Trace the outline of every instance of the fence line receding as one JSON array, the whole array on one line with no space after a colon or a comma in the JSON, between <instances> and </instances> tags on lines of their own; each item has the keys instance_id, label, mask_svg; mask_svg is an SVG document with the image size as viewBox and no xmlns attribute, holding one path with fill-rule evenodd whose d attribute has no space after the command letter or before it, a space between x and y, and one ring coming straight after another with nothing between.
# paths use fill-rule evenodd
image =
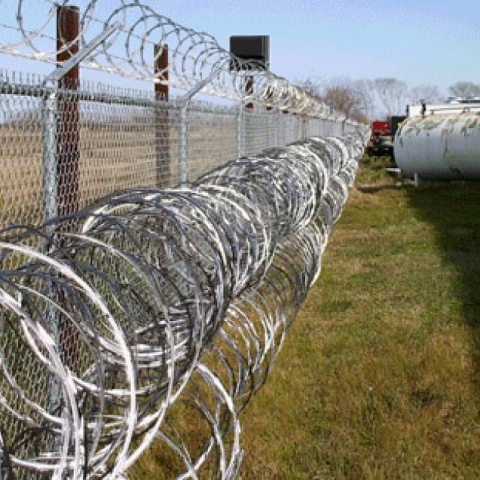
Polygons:
<instances>
[{"instance_id":1,"label":"fence line receding","mask_svg":"<svg viewBox=\"0 0 480 480\"><path fill-rule=\"evenodd\" d=\"M0 2L0 53L51 66L51 73L0 72L0 479L147 478L139 457L153 444L163 460L166 477L236 479L242 459L239 417L252 396L265 381L290 326L320 270L322 253L352 185L365 141L366 130L283 78L230 55L212 36L182 26L157 12L156 2L94 0L71 2L4 0ZM127 87L93 83L96 74L126 81ZM209 95L209 101L197 100L199 94Z\"/></svg>"}]
</instances>

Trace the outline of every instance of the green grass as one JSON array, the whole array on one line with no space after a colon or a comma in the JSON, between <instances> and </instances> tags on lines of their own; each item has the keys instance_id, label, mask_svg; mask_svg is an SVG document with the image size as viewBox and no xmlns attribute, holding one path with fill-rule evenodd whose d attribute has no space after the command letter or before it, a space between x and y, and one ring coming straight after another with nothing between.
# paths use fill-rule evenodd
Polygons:
<instances>
[{"instance_id":1,"label":"green grass","mask_svg":"<svg viewBox=\"0 0 480 480\"><path fill-rule=\"evenodd\" d=\"M399 183L385 174L388 159L365 158L340 220L336 225L323 259L323 270L288 335L269 379L242 414L242 446L246 450L240 474L243 480L364 479L435 480L480 478L480 191L480 183L451 183L425 184L416 189L411 182ZM137 465L138 479L171 478L168 472L173 460L161 446L154 445ZM184 417L190 440L202 439L204 426L190 423L188 413L180 407L174 413L177 419Z\"/></svg>"},{"instance_id":2,"label":"green grass","mask_svg":"<svg viewBox=\"0 0 480 480\"><path fill-rule=\"evenodd\" d=\"M382 159L365 159L341 219L337 224L325 254L322 273L290 332L267 384L257 395L242 417L245 454L241 479L471 479L480 477L480 214L480 185L475 183L445 183L424 185L417 189L408 182L399 186L383 172Z\"/></svg>"}]
</instances>

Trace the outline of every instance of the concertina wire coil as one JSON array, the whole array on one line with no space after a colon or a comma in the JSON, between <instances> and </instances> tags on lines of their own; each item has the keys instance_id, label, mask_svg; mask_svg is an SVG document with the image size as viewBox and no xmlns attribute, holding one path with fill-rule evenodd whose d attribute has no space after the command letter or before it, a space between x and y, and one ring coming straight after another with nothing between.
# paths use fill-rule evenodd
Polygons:
<instances>
[{"instance_id":1,"label":"concertina wire coil","mask_svg":"<svg viewBox=\"0 0 480 480\"><path fill-rule=\"evenodd\" d=\"M242 457L239 415L252 396L264 382L287 331L320 270L321 257L335 221L339 218L354 179L365 140L364 131L340 137L313 138L227 163L192 184L166 190L136 189L114 193L81 211L38 227L12 226L0 232L0 370L0 440L3 478L122 478L153 441L162 442L180 466L177 478L236 478ZM181 419L187 409L208 426L204 440L193 442ZM25 370L34 363L35 379ZM31 385L41 381L45 387L39 391Z\"/></svg>"},{"instance_id":2,"label":"concertina wire coil","mask_svg":"<svg viewBox=\"0 0 480 480\"><path fill-rule=\"evenodd\" d=\"M74 55L78 47L80 51L89 51L80 63L85 68L127 78L166 85L185 91L194 91L200 84L202 93L245 103L253 102L283 111L317 117L348 120L344 114L334 110L323 101L267 69L259 67L257 62L236 57L222 47L212 35L181 25L158 12L159 5L137 0L29 0L0 0L1 17L0 29L3 33L0 39L0 51L15 56L59 65L58 55ZM61 33L64 29L58 25L69 20L58 14L59 7L79 9L78 37L71 39L62 38ZM90 52L88 48L100 34L111 29L112 33L95 46ZM168 66L159 68L157 60L168 50Z\"/></svg>"}]
</instances>

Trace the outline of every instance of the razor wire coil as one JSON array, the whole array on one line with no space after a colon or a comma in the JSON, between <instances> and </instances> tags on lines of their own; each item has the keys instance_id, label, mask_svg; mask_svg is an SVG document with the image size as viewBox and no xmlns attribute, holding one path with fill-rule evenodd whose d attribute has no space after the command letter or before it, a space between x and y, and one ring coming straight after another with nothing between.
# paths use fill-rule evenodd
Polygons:
<instances>
[{"instance_id":1,"label":"razor wire coil","mask_svg":"<svg viewBox=\"0 0 480 480\"><path fill-rule=\"evenodd\" d=\"M268 375L287 332L320 269L322 253L352 183L365 139L362 126L347 121L320 101L273 73L231 56L211 35L183 27L139 0L88 0L81 3L79 33L75 39L57 38L64 21L57 7L72 7L71 1L0 0L1 52L61 66L60 54L89 51L80 63L90 69L187 90L186 98L160 105L157 97L135 98L110 90L94 94L49 83L51 77L22 79L0 71L0 84L5 102L0 110L9 138L35 144L35 165L16 151L5 158L26 163L18 172L9 167L4 209L13 202L18 174L36 182L42 159L41 141L50 96L56 96L64 120L57 125L67 161L76 166L78 155L67 131L79 129L75 107L70 117L62 110L78 101L82 122L81 154L96 167L120 176L134 165L119 136L131 147L145 129L144 140L156 153L155 162L145 155L143 171L154 167L167 177L158 183L143 172L125 185L146 185L109 194L91 177L81 199L59 195L61 216L42 223L21 224L37 214L39 189L25 192L25 201L13 203L18 222L0 230L0 469L3 479L143 478L141 456L153 442L162 444L169 475L179 478L237 478L242 458L239 416ZM186 146L188 114L191 137L206 136L206 127L194 129L199 113L189 101L198 91L243 103L256 102L264 106L264 112L223 112L219 137L233 151L209 163L202 152L202 173L187 176L192 180L241 151L245 156L214 169L199 179L177 188L159 189L151 185L171 185L168 162L158 160L170 156L173 143L181 156ZM304 116L326 128L329 121L358 132L341 138L313 138L282 148L271 148L258 155L259 145L283 145L304 135ZM142 119L126 133L123 104L131 106L131 114ZM121 162L106 161L104 150L122 148ZM260 125L265 137L257 146L248 135ZM156 61L168 48L169 66L157 69ZM156 131L146 133L145 124L156 123ZM101 42L91 51L87 48L101 36ZM279 125L286 136L279 143ZM50 154L59 148L50 142ZM74 175L66 169L58 175ZM14 115L18 104L22 115Z\"/></svg>"},{"instance_id":2,"label":"razor wire coil","mask_svg":"<svg viewBox=\"0 0 480 480\"><path fill-rule=\"evenodd\" d=\"M359 133L342 138L314 138L279 149L271 149L259 156L230 162L187 186L167 190L135 189L117 192L80 211L38 227L12 226L0 232L0 315L2 328L0 350L0 390L2 470L6 478L85 478L118 478L130 469L134 473L136 460L154 440L162 442L182 464L177 478L197 478L200 474L218 478L236 478L242 457L238 416L266 378L287 331L319 271L322 252L352 184L363 147L364 136ZM203 444L191 446L174 411L182 405L209 427ZM36 379L31 379L22 367L27 358L36 362ZM44 384L44 389L32 388L37 381ZM18 267L10 269L12 255Z\"/></svg>"},{"instance_id":3,"label":"razor wire coil","mask_svg":"<svg viewBox=\"0 0 480 480\"><path fill-rule=\"evenodd\" d=\"M255 61L248 61L235 57L219 45L216 39L209 34L183 26L159 13L146 2L123 0L110 1L100 0L83 0L74 4L80 6L80 21L78 37L73 39L63 39L57 44L56 25L69 20L57 14L58 7L75 8L70 0L34 2L30 0L1 0L0 5L4 16L0 23L0 28L9 34L0 43L0 51L21 57L59 65L58 56L65 53L74 54L79 45L80 51L101 33L113 27L114 31L110 37L102 41L82 62L83 67L112 74L155 83L161 83L189 91L201 84L204 93L243 102L254 102L286 111L320 117L340 116L327 105L286 80L266 69L259 69ZM167 48L169 56L169 67L155 68L155 62ZM246 88L253 81L255 89Z\"/></svg>"}]
</instances>

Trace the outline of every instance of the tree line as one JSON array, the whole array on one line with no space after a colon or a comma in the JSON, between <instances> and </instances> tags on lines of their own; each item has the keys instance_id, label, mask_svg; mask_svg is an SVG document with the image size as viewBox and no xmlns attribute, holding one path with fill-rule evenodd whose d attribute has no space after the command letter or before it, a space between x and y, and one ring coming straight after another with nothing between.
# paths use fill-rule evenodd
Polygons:
<instances>
[{"instance_id":1,"label":"tree line","mask_svg":"<svg viewBox=\"0 0 480 480\"><path fill-rule=\"evenodd\" d=\"M352 80L348 77L334 78L327 82L321 82L310 79L303 80L300 85L308 94L320 99L338 111L343 113L350 118L357 121L368 123L375 119L405 114L406 106L410 104L417 104L421 102L432 103L443 103L447 100L438 87L434 85L426 84L409 88L405 82L394 78L385 78ZM480 99L480 85L469 81L460 81L448 87L448 96L455 98Z\"/></svg>"}]
</instances>

